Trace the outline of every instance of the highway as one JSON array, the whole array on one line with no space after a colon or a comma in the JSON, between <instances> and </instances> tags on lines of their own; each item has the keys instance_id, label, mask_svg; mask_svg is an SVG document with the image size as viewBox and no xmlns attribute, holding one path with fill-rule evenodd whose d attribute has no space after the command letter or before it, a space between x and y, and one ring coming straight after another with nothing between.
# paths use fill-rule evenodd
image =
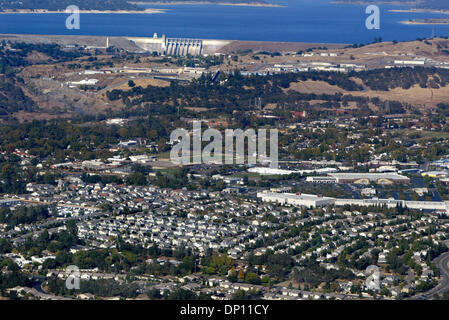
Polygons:
<instances>
[{"instance_id":1,"label":"highway","mask_svg":"<svg viewBox=\"0 0 449 320\"><path fill-rule=\"evenodd\" d=\"M440 271L441 275L440 276L441 280L437 286L426 292L417 295L411 298L417 300L425 300L432 299L434 295L441 295L447 291L449 291L449 252L445 252L433 261Z\"/></svg>"}]
</instances>

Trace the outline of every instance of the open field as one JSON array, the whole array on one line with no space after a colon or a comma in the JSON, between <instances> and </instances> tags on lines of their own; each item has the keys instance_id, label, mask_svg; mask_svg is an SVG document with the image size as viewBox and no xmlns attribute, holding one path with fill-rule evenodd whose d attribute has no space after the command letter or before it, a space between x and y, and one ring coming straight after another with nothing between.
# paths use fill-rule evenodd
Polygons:
<instances>
[{"instance_id":1,"label":"open field","mask_svg":"<svg viewBox=\"0 0 449 320\"><path fill-rule=\"evenodd\" d=\"M414 105L420 105L428 107L432 107L439 103L446 103L449 99L449 86L444 87L437 89L422 88L417 85L409 89L396 88L388 91L378 91L374 90L358 91L348 91L321 81L316 81L309 80L292 83L288 89L303 93L328 94L333 94L337 93L348 94L355 96L371 97L369 98L377 97L383 100L387 100L398 101Z\"/></svg>"}]
</instances>

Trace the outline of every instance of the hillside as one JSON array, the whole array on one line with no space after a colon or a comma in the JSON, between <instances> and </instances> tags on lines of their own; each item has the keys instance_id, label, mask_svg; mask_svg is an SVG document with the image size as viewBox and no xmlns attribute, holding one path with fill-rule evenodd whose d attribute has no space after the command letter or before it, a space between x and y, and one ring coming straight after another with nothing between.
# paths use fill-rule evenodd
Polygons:
<instances>
[{"instance_id":1,"label":"hillside","mask_svg":"<svg viewBox=\"0 0 449 320\"><path fill-rule=\"evenodd\" d=\"M16 112L21 111L36 111L37 107L33 100L26 96L21 88L19 83L13 79L4 76L0 76L0 117Z\"/></svg>"},{"instance_id":2,"label":"hillside","mask_svg":"<svg viewBox=\"0 0 449 320\"><path fill-rule=\"evenodd\" d=\"M160 80L161 70L177 70L190 61L176 57L140 56L120 52L117 48L106 52L83 50L81 46L68 48L63 45L0 41L0 74L4 74L0 87L0 123L16 118L20 121L61 117L72 117L76 115L138 113L172 114L178 107L195 113L201 111L212 116L231 114L250 110L255 97L263 97L264 104L268 107L284 106L293 111L329 112L364 113L379 112L383 105L389 104L389 113L411 113L417 110L426 112L449 100L449 71L443 64L449 65L449 38L437 38L400 42L383 42L366 45L326 46L315 44L290 44L286 47L278 43L265 43L235 42L233 46L225 49L230 55L217 60L218 64L211 63L209 71L214 74L219 68L222 72L217 82L212 83L207 74L187 82ZM365 71L342 73L319 71L271 74L245 77L234 70L253 71L267 66L282 65L296 65L305 61L312 63L360 64L367 66ZM444 67L384 68L397 60L404 59L405 53L409 59L426 59L439 62ZM97 84L90 86L68 84L89 79L97 79ZM211 57L195 60L199 67L209 65ZM295 50L310 50L315 55L305 58ZM130 72L130 68L142 69L151 68L152 72ZM185 73L172 75L173 79L188 79ZM267 49L283 51L271 54ZM334 56L323 56L322 53L334 53ZM114 44L119 42L112 38Z\"/></svg>"}]
</instances>

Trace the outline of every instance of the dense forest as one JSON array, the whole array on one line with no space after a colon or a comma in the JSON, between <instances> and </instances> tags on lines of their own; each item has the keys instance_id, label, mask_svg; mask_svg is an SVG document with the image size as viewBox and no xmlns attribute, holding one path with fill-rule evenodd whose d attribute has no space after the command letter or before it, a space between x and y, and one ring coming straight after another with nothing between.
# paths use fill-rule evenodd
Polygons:
<instances>
[{"instance_id":1,"label":"dense forest","mask_svg":"<svg viewBox=\"0 0 449 320\"><path fill-rule=\"evenodd\" d=\"M37 106L32 99L25 95L23 91L19 85L18 87L17 81L13 79L9 79L4 76L0 76L0 116L6 115L10 113L15 112L22 110L27 111L35 111L37 108Z\"/></svg>"},{"instance_id":2,"label":"dense forest","mask_svg":"<svg viewBox=\"0 0 449 320\"><path fill-rule=\"evenodd\" d=\"M22 177L22 173L17 163L19 161L18 157L13 157L6 159L2 156L0 159L0 193L16 193L14 194L24 193L26 189L26 183Z\"/></svg>"},{"instance_id":3,"label":"dense forest","mask_svg":"<svg viewBox=\"0 0 449 320\"><path fill-rule=\"evenodd\" d=\"M19 1L5 0L0 0L0 11L7 9L46 9L51 11L64 10L70 5L76 5L82 10L143 10L135 5L129 3L125 0L23 0Z\"/></svg>"},{"instance_id":4,"label":"dense forest","mask_svg":"<svg viewBox=\"0 0 449 320\"><path fill-rule=\"evenodd\" d=\"M13 262L9 260L10 261L1 261L0 267L6 267L7 272L0 273L0 291L3 295L5 293L5 289L10 288L17 286L27 286L31 285L31 282L26 275L21 272L19 266Z\"/></svg>"}]
</instances>

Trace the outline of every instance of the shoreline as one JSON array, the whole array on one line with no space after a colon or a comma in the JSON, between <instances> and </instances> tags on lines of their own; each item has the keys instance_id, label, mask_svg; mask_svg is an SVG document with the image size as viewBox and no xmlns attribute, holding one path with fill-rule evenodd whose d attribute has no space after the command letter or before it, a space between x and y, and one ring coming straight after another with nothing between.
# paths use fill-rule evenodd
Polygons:
<instances>
[{"instance_id":1,"label":"shoreline","mask_svg":"<svg viewBox=\"0 0 449 320\"><path fill-rule=\"evenodd\" d=\"M434 22L418 21L412 20L410 21L400 21L401 24L410 25L445 25L449 24L449 21Z\"/></svg>"},{"instance_id":2,"label":"shoreline","mask_svg":"<svg viewBox=\"0 0 449 320\"><path fill-rule=\"evenodd\" d=\"M406 25L445 25L449 24L449 20L446 18L429 18L427 19L416 19L399 21L399 23ZM398 13L432 13L449 15L449 10L429 9L421 9L412 8L408 9L392 9L388 10L389 12ZM435 21L425 21L427 20L431 20L433 19ZM446 20L444 21L437 21L439 20Z\"/></svg>"},{"instance_id":3,"label":"shoreline","mask_svg":"<svg viewBox=\"0 0 449 320\"><path fill-rule=\"evenodd\" d=\"M449 15L449 10L427 9L416 9L410 8L412 9L392 9L388 10L389 12L400 13L430 13L445 14Z\"/></svg>"},{"instance_id":4,"label":"shoreline","mask_svg":"<svg viewBox=\"0 0 449 320\"><path fill-rule=\"evenodd\" d=\"M79 13L84 14L151 14L164 13L169 9L158 9L148 8L143 10L107 10L101 11L103 10L80 10ZM20 9L13 11L8 10L0 11L0 14L69 14L72 12L67 12L64 10L56 11L52 11L45 9L29 10L31 9Z\"/></svg>"},{"instance_id":5,"label":"shoreline","mask_svg":"<svg viewBox=\"0 0 449 320\"><path fill-rule=\"evenodd\" d=\"M66 41L72 39L82 38L87 39L89 38L94 39L103 39L107 38L114 39L121 39L136 38L145 39L152 38L152 36L138 36L132 37L123 35L123 36L94 35L69 35L47 34L32 34L4 33L0 33L0 39L5 38L20 38L20 37L33 39L33 41L39 40L37 38L41 37L54 40L63 39ZM221 39L211 38L201 38L202 40L217 41L224 41L241 43L250 44L267 44L274 43L272 44L295 45L309 45L318 46L337 47L341 48L350 44L346 43L318 42L308 42L286 41L280 41L268 40L264 41L254 40Z\"/></svg>"},{"instance_id":6,"label":"shoreline","mask_svg":"<svg viewBox=\"0 0 449 320\"><path fill-rule=\"evenodd\" d=\"M204 0L206 1L198 1L192 0L194 1L165 1L167 2L161 1L157 1L153 2L149 1L130 1L129 4L142 5L153 5L158 6L167 5L213 5L232 6L236 6L259 7L287 7L280 5L276 4L264 3L250 3L242 2L236 3L223 1L221 2L215 2Z\"/></svg>"},{"instance_id":7,"label":"shoreline","mask_svg":"<svg viewBox=\"0 0 449 320\"><path fill-rule=\"evenodd\" d=\"M372 2L360 0L360 1L349 2L342 0L334 0L329 3L334 4L338 4L357 5L386 5L384 4L391 5L398 5L405 6L416 5L416 1L403 2L397 1L387 1L389 0L382 1Z\"/></svg>"}]
</instances>

